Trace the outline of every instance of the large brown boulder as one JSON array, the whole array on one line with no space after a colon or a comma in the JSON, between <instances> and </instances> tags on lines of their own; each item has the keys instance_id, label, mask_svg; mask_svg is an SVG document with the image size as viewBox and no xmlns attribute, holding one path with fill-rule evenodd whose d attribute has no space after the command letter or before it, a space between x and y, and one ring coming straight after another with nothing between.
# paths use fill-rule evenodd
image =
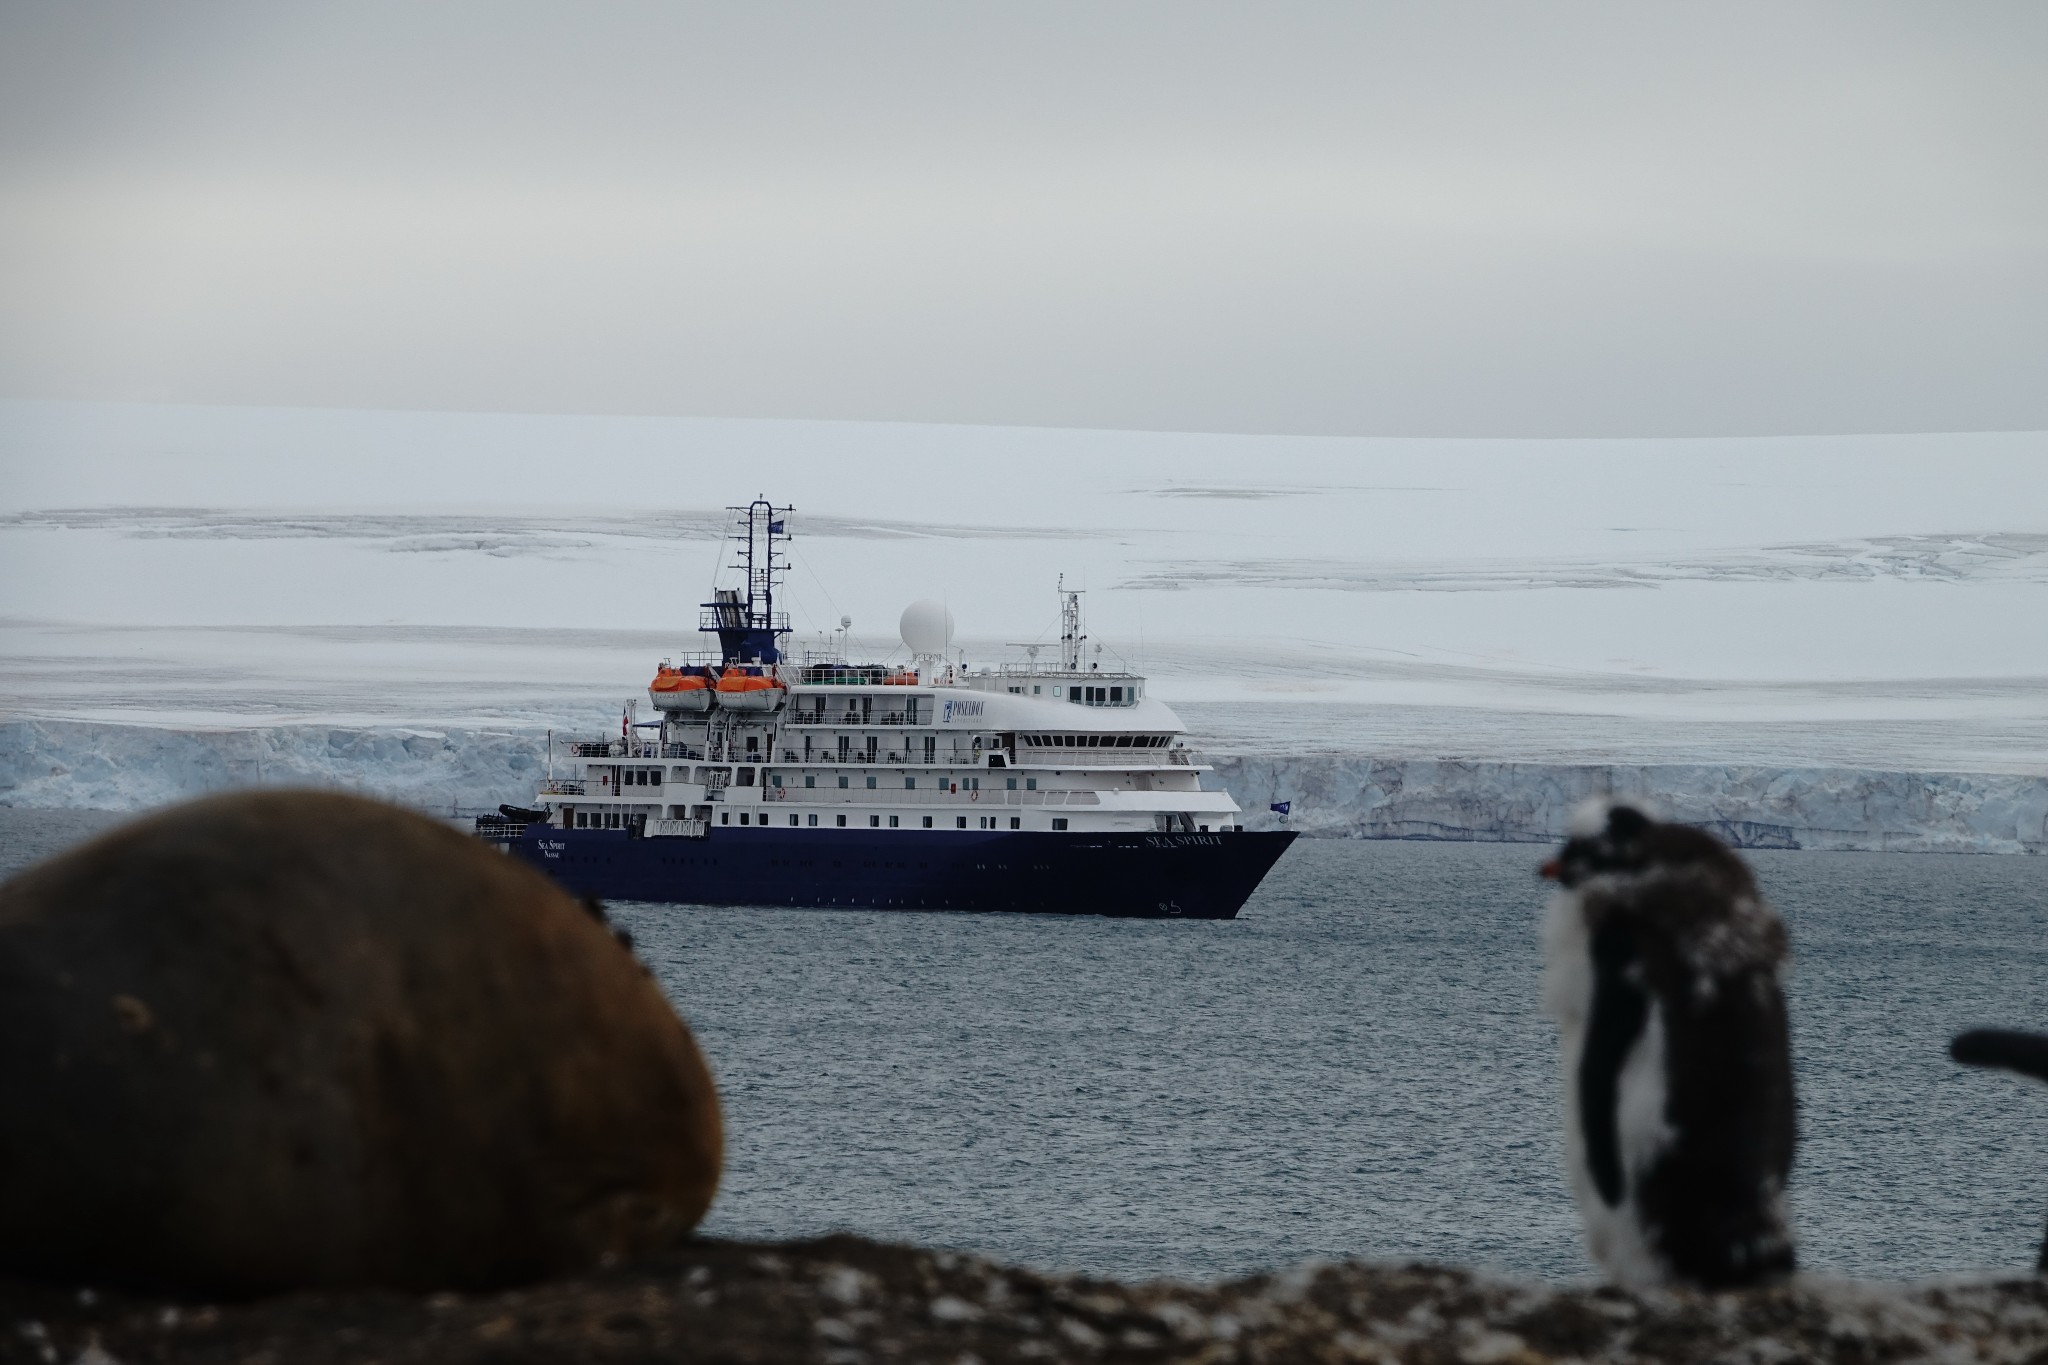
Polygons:
<instances>
[{"instance_id":1,"label":"large brown boulder","mask_svg":"<svg viewBox=\"0 0 2048 1365\"><path fill-rule=\"evenodd\" d=\"M0 887L0 1272L221 1294L314 1286L487 1287L578 1268L678 1238L705 1214L719 1175L723 1138L715 1090L700 1052L649 974L591 912L533 870L432 819L336 794L275 792L220 796L155 814L41 864Z\"/></svg>"}]
</instances>

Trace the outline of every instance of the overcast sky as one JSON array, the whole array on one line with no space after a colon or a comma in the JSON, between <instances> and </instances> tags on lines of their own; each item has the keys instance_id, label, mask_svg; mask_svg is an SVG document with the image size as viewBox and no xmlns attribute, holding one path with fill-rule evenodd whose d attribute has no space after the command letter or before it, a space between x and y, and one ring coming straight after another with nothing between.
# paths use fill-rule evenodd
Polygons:
<instances>
[{"instance_id":1,"label":"overcast sky","mask_svg":"<svg viewBox=\"0 0 2048 1365\"><path fill-rule=\"evenodd\" d=\"M119 3L0 2L0 394L261 404L835 418L1358 435L1683 435L2048 428L2048 4L1155 4L721 4Z\"/></svg>"}]
</instances>

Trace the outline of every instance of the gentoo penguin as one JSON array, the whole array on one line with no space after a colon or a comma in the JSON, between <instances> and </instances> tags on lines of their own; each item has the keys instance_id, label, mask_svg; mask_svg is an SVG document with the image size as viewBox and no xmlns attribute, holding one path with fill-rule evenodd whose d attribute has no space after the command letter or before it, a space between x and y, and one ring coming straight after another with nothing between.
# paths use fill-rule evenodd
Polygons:
<instances>
[{"instance_id":1,"label":"gentoo penguin","mask_svg":"<svg viewBox=\"0 0 2048 1365\"><path fill-rule=\"evenodd\" d=\"M1722 842L1699 830L1654 821L1634 807L1601 802L1575 812L1569 840L1540 873L1559 884L1548 908L1544 934L1546 1011L1559 1025L1563 1067L1566 1153L1592 1256L1618 1283L1639 1286L1677 1280L1713 1288L1743 1285L1791 1273L1795 1255L1785 1213L1785 1189L1795 1143L1794 1091L1780 972L1788 951L1784 925L1762 899L1747 867Z\"/></svg>"},{"instance_id":2,"label":"gentoo penguin","mask_svg":"<svg viewBox=\"0 0 2048 1365\"><path fill-rule=\"evenodd\" d=\"M2002 1068L2043 1081L2048 1081L2048 1035L2000 1029L1976 1029L1958 1035L1951 1041L1950 1054L1955 1061L1973 1066ZM2048 1274L2048 1238L2044 1238L2036 1268Z\"/></svg>"}]
</instances>

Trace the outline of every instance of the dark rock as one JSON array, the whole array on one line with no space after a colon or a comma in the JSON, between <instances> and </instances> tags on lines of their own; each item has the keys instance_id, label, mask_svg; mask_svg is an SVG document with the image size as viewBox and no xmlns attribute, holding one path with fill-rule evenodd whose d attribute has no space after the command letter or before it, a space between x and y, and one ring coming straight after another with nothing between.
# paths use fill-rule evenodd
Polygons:
<instances>
[{"instance_id":1,"label":"dark rock","mask_svg":"<svg viewBox=\"0 0 2048 1365\"><path fill-rule=\"evenodd\" d=\"M696 1045L651 978L602 922L535 871L436 821L369 801L334 794L266 792L214 798L145 818L29 870L0 888L0 1271L36 1277L225 1294L314 1286L488 1287L574 1270L674 1242L701 1219L716 1187L723 1145L716 1093Z\"/></svg>"},{"instance_id":2,"label":"dark rock","mask_svg":"<svg viewBox=\"0 0 2048 1365\"><path fill-rule=\"evenodd\" d=\"M75 1361L93 1347L115 1361L293 1365L509 1365L513 1362L746 1362L835 1365L896 1361L1036 1365L1057 1361L1235 1363L1402 1362L1414 1365L1724 1365L1728 1362L2038 1362L2048 1355L2048 1280L1873 1284L1796 1278L1767 1288L1728 1292L1541 1285L1427 1264L1316 1264L1214 1285L1108 1282L1001 1265L976 1256L836 1238L770 1245L703 1241L579 1276L486 1295L299 1294L250 1304L207 1306L104 1294L90 1301L39 1285L0 1285L0 1365Z\"/></svg>"}]
</instances>

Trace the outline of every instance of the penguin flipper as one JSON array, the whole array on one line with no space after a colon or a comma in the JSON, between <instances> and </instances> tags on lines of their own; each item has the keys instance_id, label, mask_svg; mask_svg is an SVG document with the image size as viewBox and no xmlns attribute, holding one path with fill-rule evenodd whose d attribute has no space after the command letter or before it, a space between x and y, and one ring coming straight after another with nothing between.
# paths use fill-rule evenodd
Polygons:
<instances>
[{"instance_id":1,"label":"penguin flipper","mask_svg":"<svg viewBox=\"0 0 2048 1365\"><path fill-rule=\"evenodd\" d=\"M2002 1029L1975 1029L1958 1034L1951 1042L1950 1055L1957 1062L1969 1065L2004 1069L2048 1082L2048 1034Z\"/></svg>"},{"instance_id":2,"label":"penguin flipper","mask_svg":"<svg viewBox=\"0 0 2048 1365\"><path fill-rule=\"evenodd\" d=\"M1625 1193L1619 1134L1620 1075L1628 1055L1644 1029L1649 1003L1647 993L1628 976L1636 958L1635 944L1626 931L1607 925L1594 933L1591 948L1594 973L1592 1000L1579 1068L1578 1087L1579 1118L1588 1166L1601 1199L1611 1207L1619 1204Z\"/></svg>"}]
</instances>

